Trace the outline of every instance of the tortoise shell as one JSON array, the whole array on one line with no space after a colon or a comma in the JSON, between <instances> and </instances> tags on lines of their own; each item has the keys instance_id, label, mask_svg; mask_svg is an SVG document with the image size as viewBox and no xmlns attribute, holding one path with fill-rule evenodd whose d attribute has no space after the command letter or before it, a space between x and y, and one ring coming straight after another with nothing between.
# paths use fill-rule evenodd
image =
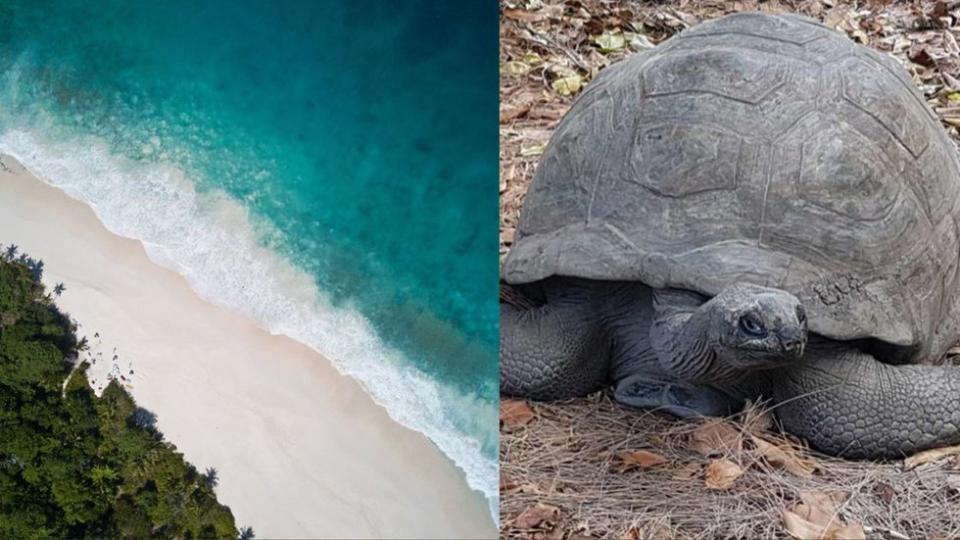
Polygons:
<instances>
[{"instance_id":1,"label":"tortoise shell","mask_svg":"<svg viewBox=\"0 0 960 540\"><path fill-rule=\"evenodd\" d=\"M556 274L604 280L638 280L655 287L678 287L713 295L732 282L742 281L789 290L807 306L811 331L836 339L873 338L905 349L905 358L941 355L959 336L955 302L958 288L960 163L952 143L899 63L803 16L740 13L692 27L644 54L635 55L603 71L575 102L552 136L527 195L514 245L504 264L503 277L509 284L530 283Z\"/></svg>"}]
</instances>

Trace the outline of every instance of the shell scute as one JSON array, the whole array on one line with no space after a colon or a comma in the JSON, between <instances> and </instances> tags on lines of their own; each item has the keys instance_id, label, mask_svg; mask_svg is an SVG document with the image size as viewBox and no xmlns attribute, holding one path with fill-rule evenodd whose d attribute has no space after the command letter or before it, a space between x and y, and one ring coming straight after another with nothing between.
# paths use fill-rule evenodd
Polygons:
<instances>
[{"instance_id":1,"label":"shell scute","mask_svg":"<svg viewBox=\"0 0 960 540\"><path fill-rule=\"evenodd\" d=\"M853 219L876 221L888 216L899 195L901 184L891 175L885 159L870 145L870 141L855 131L836 124L819 124L827 126L820 128L819 136L806 138L800 144L800 161L798 175L798 195L809 203Z\"/></svg>"},{"instance_id":2,"label":"shell scute","mask_svg":"<svg viewBox=\"0 0 960 540\"><path fill-rule=\"evenodd\" d=\"M633 145L631 167L632 175L628 176L628 181L632 181L661 196L678 197L715 190L731 190L737 188L737 169L740 141L736 135L714 127L701 125L660 124L645 127L637 132Z\"/></svg>"},{"instance_id":3,"label":"shell scute","mask_svg":"<svg viewBox=\"0 0 960 540\"><path fill-rule=\"evenodd\" d=\"M811 24L805 19L797 17L771 17L758 13L738 13L730 16L707 22L689 29L682 34L685 37L694 37L733 34L752 36L797 45L803 45L825 37L831 32L824 27L817 24Z\"/></svg>"},{"instance_id":4,"label":"shell scute","mask_svg":"<svg viewBox=\"0 0 960 540\"><path fill-rule=\"evenodd\" d=\"M904 92L896 81L862 59L854 57L844 61L840 73L843 83L843 98L851 104L874 118L887 130L915 157L920 156L927 147L929 138L924 119L924 113L909 92Z\"/></svg>"},{"instance_id":5,"label":"shell scute","mask_svg":"<svg viewBox=\"0 0 960 540\"><path fill-rule=\"evenodd\" d=\"M526 283L558 274L608 280L639 280L655 287L687 288L712 296L731 283L742 281L789 290L807 306L811 331L836 339L876 339L900 346L912 357L938 356L960 337L960 169L956 150L900 66L812 21L794 16L741 13L688 29L649 52L624 61L601 74L571 108L549 144L529 190L514 243L504 263L503 277L509 283Z\"/></svg>"},{"instance_id":6,"label":"shell scute","mask_svg":"<svg viewBox=\"0 0 960 540\"><path fill-rule=\"evenodd\" d=\"M787 82L785 67L765 61L762 54L743 54L743 50L712 47L688 51L681 51L655 59L643 72L644 96L651 97L691 93L707 93L751 104L758 103Z\"/></svg>"}]
</instances>

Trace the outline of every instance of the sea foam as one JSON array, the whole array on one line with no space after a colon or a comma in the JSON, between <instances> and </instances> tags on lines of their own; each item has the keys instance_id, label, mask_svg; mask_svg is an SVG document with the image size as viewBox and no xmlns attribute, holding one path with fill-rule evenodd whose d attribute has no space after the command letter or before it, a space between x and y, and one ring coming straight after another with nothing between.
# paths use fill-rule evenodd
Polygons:
<instances>
[{"instance_id":1,"label":"sea foam","mask_svg":"<svg viewBox=\"0 0 960 540\"><path fill-rule=\"evenodd\" d=\"M497 425L495 405L445 385L416 369L401 353L385 344L369 321L351 305L334 305L312 278L269 247L264 240L279 233L250 214L242 204L221 191L199 192L182 169L168 161L140 162L114 153L103 139L93 136L56 136L56 141L44 136L43 131L17 128L0 133L0 151L13 156L37 177L90 206L101 221L112 233L140 241L152 261L184 276L196 292L207 301L250 317L271 333L285 335L307 345L329 359L339 371L356 379L396 422L426 435L462 470L469 485L486 496L494 522L498 520L498 471L496 459L483 454L484 443L463 426Z\"/></svg>"}]
</instances>

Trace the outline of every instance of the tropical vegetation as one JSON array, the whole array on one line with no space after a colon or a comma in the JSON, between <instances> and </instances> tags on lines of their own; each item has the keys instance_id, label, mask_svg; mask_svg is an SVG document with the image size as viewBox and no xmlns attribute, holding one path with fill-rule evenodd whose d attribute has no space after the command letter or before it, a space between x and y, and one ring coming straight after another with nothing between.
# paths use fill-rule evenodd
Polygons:
<instances>
[{"instance_id":1,"label":"tropical vegetation","mask_svg":"<svg viewBox=\"0 0 960 540\"><path fill-rule=\"evenodd\" d=\"M79 359L85 340L77 341L74 322L58 309L40 281L44 263L21 254L17 246L0 247L0 538L81 538L85 537L164 538L252 538L251 529L238 530L230 510L215 499L216 470L199 473L154 426L156 416L140 407L122 387L113 382L97 397L84 374L88 365Z\"/></svg>"}]
</instances>

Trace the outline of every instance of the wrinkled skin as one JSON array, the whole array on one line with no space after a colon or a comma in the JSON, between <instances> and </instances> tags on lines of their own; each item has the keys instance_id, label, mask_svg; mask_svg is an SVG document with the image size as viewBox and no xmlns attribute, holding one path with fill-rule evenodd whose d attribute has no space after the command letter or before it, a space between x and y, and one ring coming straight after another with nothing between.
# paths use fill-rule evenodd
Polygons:
<instances>
[{"instance_id":1,"label":"wrinkled skin","mask_svg":"<svg viewBox=\"0 0 960 540\"><path fill-rule=\"evenodd\" d=\"M790 14L738 13L691 27L654 48L604 69L578 97L551 136L526 195L514 240L501 270L502 279L542 305L524 310L505 304L501 309L502 390L506 394L548 399L584 394L610 384L618 401L636 407L663 409L679 416L726 414L740 407L745 398L770 397L783 426L825 452L851 457L893 457L960 440L960 367L932 367L960 337L960 160L951 141L902 66L895 59L860 45L810 19Z\"/></svg>"},{"instance_id":2,"label":"wrinkled skin","mask_svg":"<svg viewBox=\"0 0 960 540\"><path fill-rule=\"evenodd\" d=\"M741 407L745 399L769 398L774 401L776 414L786 430L807 440L813 447L835 455L860 458L898 457L934 446L960 442L960 369L948 367L886 364L853 345L808 334L805 310L796 296L781 290L744 284L733 284L711 299L685 290L655 289L633 282L607 282L553 277L535 285L544 305L530 309L501 304L501 393L543 400L580 396L613 384L615 399L629 406L661 409L682 417L730 414Z\"/></svg>"}]
</instances>

